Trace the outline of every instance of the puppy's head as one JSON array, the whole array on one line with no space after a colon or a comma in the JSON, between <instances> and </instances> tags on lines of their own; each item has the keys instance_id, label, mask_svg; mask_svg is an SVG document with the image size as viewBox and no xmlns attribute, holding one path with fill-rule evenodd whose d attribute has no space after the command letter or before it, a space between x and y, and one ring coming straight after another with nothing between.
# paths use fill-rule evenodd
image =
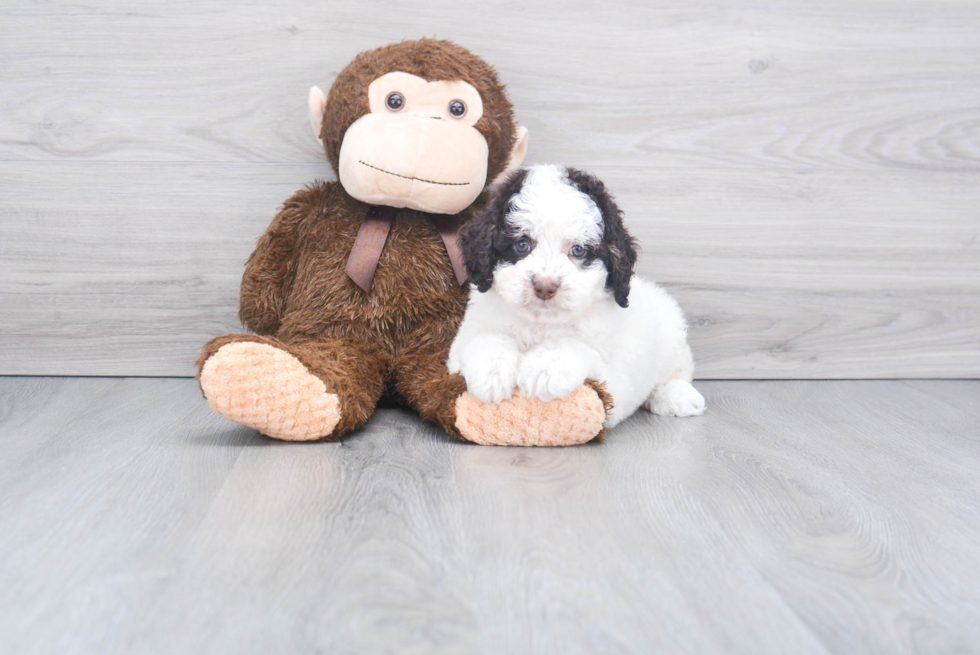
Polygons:
<instances>
[{"instance_id":1,"label":"puppy's head","mask_svg":"<svg viewBox=\"0 0 980 655\"><path fill-rule=\"evenodd\" d=\"M485 212L463 227L461 243L470 280L482 293L492 288L509 304L538 320L557 319L580 313L608 294L612 294L619 305L626 308L636 254L635 243L624 227L621 212L601 181L589 174L575 169L552 166L537 166L515 171L499 186Z\"/></svg>"}]
</instances>

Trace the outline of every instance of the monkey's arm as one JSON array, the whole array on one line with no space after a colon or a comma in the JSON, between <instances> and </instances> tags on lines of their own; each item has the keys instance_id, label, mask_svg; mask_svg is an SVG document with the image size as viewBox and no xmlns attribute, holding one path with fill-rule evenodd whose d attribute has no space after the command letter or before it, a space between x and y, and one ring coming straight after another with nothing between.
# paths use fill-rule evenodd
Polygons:
<instances>
[{"instance_id":1,"label":"monkey's arm","mask_svg":"<svg viewBox=\"0 0 980 655\"><path fill-rule=\"evenodd\" d=\"M254 333L262 335L273 335L278 329L295 272L295 253L301 223L315 210L307 200L305 190L287 200L257 244L247 263L241 286L239 316L243 324Z\"/></svg>"}]
</instances>

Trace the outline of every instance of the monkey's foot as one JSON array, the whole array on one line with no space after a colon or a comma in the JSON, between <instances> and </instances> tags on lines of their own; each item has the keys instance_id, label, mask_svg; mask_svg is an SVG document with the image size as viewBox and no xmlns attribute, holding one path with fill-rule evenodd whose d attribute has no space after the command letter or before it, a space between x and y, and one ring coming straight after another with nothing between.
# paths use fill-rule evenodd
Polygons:
<instances>
[{"instance_id":1,"label":"monkey's foot","mask_svg":"<svg viewBox=\"0 0 980 655\"><path fill-rule=\"evenodd\" d=\"M456 400L456 426L464 439L482 445L537 446L565 446L581 444L593 440L601 434L608 409L610 405L608 396L600 384L587 381L586 385L581 386L566 397L546 402L517 394L499 403L484 403L467 391Z\"/></svg>"},{"instance_id":2,"label":"monkey's foot","mask_svg":"<svg viewBox=\"0 0 980 655\"><path fill-rule=\"evenodd\" d=\"M309 372L301 362L289 353L267 344L247 341L228 343L217 350L203 365L199 378L202 390L211 408L226 418L257 430L266 436L287 441L309 441L322 439L330 435L341 416L339 399L336 394L328 393L324 382Z\"/></svg>"}]
</instances>

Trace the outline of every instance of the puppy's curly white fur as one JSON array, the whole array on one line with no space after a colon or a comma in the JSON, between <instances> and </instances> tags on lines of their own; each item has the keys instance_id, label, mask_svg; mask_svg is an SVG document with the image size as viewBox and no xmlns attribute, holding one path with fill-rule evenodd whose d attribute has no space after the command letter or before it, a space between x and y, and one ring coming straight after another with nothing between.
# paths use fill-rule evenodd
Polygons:
<instances>
[{"instance_id":1,"label":"puppy's curly white fur","mask_svg":"<svg viewBox=\"0 0 980 655\"><path fill-rule=\"evenodd\" d=\"M567 396L589 378L603 382L615 403L605 422L612 427L642 406L659 415L690 416L704 413L704 398L691 384L694 363L686 339L686 323L677 302L652 282L633 276L636 246L623 225L622 214L600 180L577 169L546 165L516 170L499 186L487 210L463 228L461 242L471 283L475 287L447 363L450 370L464 375L469 391L484 402L501 402L516 391L546 401Z\"/></svg>"}]
</instances>

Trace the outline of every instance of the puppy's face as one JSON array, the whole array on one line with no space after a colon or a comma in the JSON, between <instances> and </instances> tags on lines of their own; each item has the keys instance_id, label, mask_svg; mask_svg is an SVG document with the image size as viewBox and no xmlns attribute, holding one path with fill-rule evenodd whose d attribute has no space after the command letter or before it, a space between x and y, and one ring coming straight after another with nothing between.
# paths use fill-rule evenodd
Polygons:
<instances>
[{"instance_id":1,"label":"puppy's face","mask_svg":"<svg viewBox=\"0 0 980 655\"><path fill-rule=\"evenodd\" d=\"M611 294L625 307L628 299L629 283L636 255L633 242L623 227L620 212L600 181L581 171L553 166L537 166L516 172L501 185L486 212L463 229L462 244L471 280L481 292L492 288L509 304L528 319L551 322L568 320Z\"/></svg>"}]
</instances>

